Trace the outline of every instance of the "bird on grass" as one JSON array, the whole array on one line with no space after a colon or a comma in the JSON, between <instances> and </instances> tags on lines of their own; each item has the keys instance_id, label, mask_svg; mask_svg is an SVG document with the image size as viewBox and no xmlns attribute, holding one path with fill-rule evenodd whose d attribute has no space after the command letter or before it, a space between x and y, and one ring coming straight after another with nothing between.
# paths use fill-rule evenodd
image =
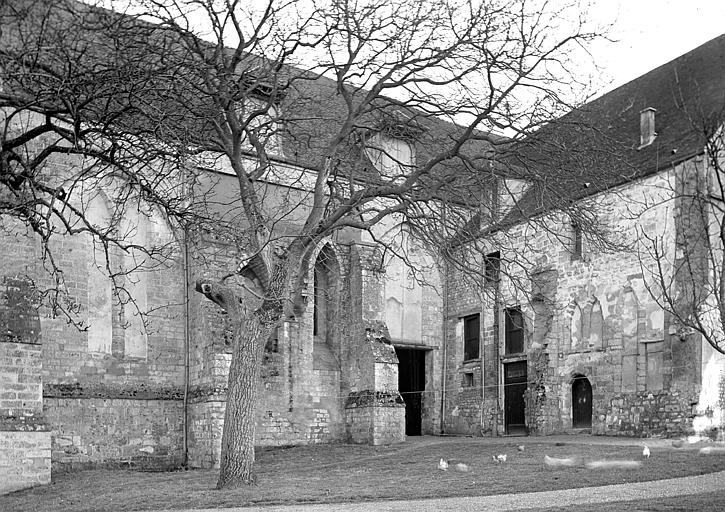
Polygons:
<instances>
[{"instance_id":1,"label":"bird on grass","mask_svg":"<svg viewBox=\"0 0 725 512\"><path fill-rule=\"evenodd\" d=\"M494 462L499 463L506 462L507 458L507 454L501 454L497 455L492 455L492 458Z\"/></svg>"},{"instance_id":2,"label":"bird on grass","mask_svg":"<svg viewBox=\"0 0 725 512\"><path fill-rule=\"evenodd\" d=\"M650 457L651 453L650 449L649 448L645 443L643 446L643 449L642 456L647 459Z\"/></svg>"},{"instance_id":3,"label":"bird on grass","mask_svg":"<svg viewBox=\"0 0 725 512\"><path fill-rule=\"evenodd\" d=\"M438 465L438 469L444 471L445 471L448 469L449 465L448 461L446 459L442 458L439 461Z\"/></svg>"},{"instance_id":4,"label":"bird on grass","mask_svg":"<svg viewBox=\"0 0 725 512\"><path fill-rule=\"evenodd\" d=\"M518 445L517 448L518 451L521 452L525 451L525 445Z\"/></svg>"}]
</instances>

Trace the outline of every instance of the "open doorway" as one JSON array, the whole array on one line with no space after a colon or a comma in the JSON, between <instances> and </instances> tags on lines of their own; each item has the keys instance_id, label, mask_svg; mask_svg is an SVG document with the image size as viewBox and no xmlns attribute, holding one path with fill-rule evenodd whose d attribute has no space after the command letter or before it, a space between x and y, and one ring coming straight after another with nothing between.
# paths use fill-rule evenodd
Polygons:
<instances>
[{"instance_id":1,"label":"open doorway","mask_svg":"<svg viewBox=\"0 0 725 512\"><path fill-rule=\"evenodd\" d=\"M423 395L425 388L425 350L400 348L396 346L396 351L399 362L399 391L405 403L406 413L406 436L418 436L422 434L422 423Z\"/></svg>"},{"instance_id":2,"label":"open doorway","mask_svg":"<svg viewBox=\"0 0 725 512\"><path fill-rule=\"evenodd\" d=\"M575 377L572 383L572 428L591 428L592 424L592 388L589 380L585 377L580 375Z\"/></svg>"},{"instance_id":3,"label":"open doorway","mask_svg":"<svg viewBox=\"0 0 725 512\"><path fill-rule=\"evenodd\" d=\"M525 395L527 387L527 361L523 360L504 364L504 414L506 433L508 435L524 435L527 433L525 417Z\"/></svg>"}]
</instances>

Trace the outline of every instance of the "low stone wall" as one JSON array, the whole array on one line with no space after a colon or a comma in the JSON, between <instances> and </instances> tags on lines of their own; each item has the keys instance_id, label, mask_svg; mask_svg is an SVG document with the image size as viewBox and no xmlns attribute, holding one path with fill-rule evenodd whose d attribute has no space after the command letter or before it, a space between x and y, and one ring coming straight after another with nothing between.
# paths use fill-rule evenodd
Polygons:
<instances>
[{"instance_id":1,"label":"low stone wall","mask_svg":"<svg viewBox=\"0 0 725 512\"><path fill-rule=\"evenodd\" d=\"M46 397L44 404L45 417L53 429L52 450L53 471L61 471L108 465L124 465L148 468L171 468L181 465L183 454L183 402L178 400L158 400L79 398L58 398Z\"/></svg>"},{"instance_id":2,"label":"low stone wall","mask_svg":"<svg viewBox=\"0 0 725 512\"><path fill-rule=\"evenodd\" d=\"M34 338L32 343L24 343L15 337L10 341L0 341L0 494L51 482L51 472L50 433L42 413L42 370L41 347Z\"/></svg>"},{"instance_id":3,"label":"low stone wall","mask_svg":"<svg viewBox=\"0 0 725 512\"><path fill-rule=\"evenodd\" d=\"M664 436L671 437L681 435L688 435L693 433L692 422L694 416L692 405L696 395L679 390L669 390L657 392L645 392L617 395L610 400L608 409L603 414L604 434L611 435L636 436Z\"/></svg>"},{"instance_id":4,"label":"low stone wall","mask_svg":"<svg viewBox=\"0 0 725 512\"><path fill-rule=\"evenodd\" d=\"M14 491L38 485L51 483L50 443L50 431L12 431L2 430L0 434L0 494Z\"/></svg>"}]
</instances>

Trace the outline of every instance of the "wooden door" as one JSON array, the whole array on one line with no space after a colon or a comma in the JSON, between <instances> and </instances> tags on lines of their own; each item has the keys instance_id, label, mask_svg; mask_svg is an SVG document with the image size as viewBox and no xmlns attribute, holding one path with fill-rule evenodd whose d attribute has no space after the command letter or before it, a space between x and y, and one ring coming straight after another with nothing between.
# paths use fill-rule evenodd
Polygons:
<instances>
[{"instance_id":1,"label":"wooden door","mask_svg":"<svg viewBox=\"0 0 725 512\"><path fill-rule=\"evenodd\" d=\"M587 378L582 376L574 379L572 386L572 428L591 428L592 422L592 390L591 385Z\"/></svg>"},{"instance_id":2,"label":"wooden door","mask_svg":"<svg viewBox=\"0 0 725 512\"><path fill-rule=\"evenodd\" d=\"M425 387L425 350L403 349L396 347L396 351L399 361L399 391L405 403L406 411L406 436L418 436L422 434L422 417L423 395Z\"/></svg>"},{"instance_id":3,"label":"wooden door","mask_svg":"<svg viewBox=\"0 0 725 512\"><path fill-rule=\"evenodd\" d=\"M523 360L504 364L504 415L506 431L507 434L526 434L525 409L525 394L527 387L527 361Z\"/></svg>"}]
</instances>

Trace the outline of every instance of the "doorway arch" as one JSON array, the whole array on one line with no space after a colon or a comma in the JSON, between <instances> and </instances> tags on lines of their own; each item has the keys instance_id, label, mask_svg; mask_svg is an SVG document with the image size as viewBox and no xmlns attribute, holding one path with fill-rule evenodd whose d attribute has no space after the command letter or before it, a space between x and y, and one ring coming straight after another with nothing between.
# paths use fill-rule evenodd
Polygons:
<instances>
[{"instance_id":1,"label":"doorway arch","mask_svg":"<svg viewBox=\"0 0 725 512\"><path fill-rule=\"evenodd\" d=\"M581 375L576 375L572 381L571 387L572 405L572 428L591 428L592 424L592 389L591 384L585 376Z\"/></svg>"}]
</instances>

